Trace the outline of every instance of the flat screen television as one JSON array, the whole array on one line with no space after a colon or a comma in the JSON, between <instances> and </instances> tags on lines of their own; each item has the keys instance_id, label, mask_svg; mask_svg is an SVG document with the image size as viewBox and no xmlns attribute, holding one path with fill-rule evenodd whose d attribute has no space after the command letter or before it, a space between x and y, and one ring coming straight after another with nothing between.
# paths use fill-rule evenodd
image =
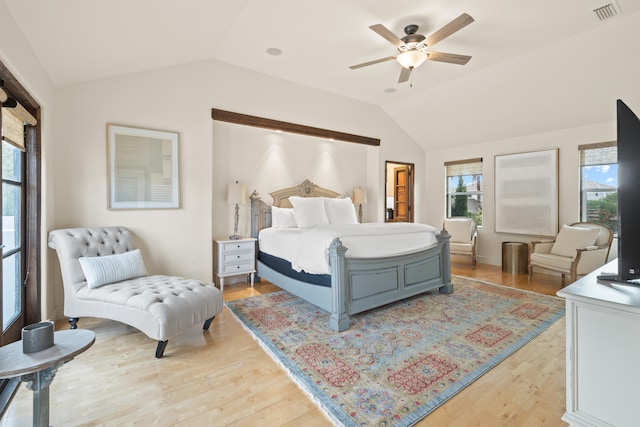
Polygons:
<instances>
[{"instance_id":1,"label":"flat screen television","mask_svg":"<svg viewBox=\"0 0 640 427\"><path fill-rule=\"evenodd\" d=\"M622 100L617 100L617 144L618 166L618 266L617 274L602 273L597 279L629 284L628 283L640 285L640 120L628 106Z\"/></svg>"}]
</instances>

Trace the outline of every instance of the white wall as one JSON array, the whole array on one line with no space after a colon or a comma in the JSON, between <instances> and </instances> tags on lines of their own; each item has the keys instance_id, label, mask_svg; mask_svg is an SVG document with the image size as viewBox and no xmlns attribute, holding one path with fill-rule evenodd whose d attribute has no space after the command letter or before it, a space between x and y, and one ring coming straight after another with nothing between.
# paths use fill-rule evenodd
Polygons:
<instances>
[{"instance_id":1,"label":"white wall","mask_svg":"<svg viewBox=\"0 0 640 427\"><path fill-rule=\"evenodd\" d=\"M530 135L430 152L427 159L427 180L430 184L429 189L430 197L441 202L427 205L427 223L441 224L446 212L446 188L444 162L479 157L483 157L483 177L484 181L483 206L483 226L478 232L478 262L496 265L501 265L501 242L506 241L514 241L527 242L547 237L495 233L495 202L494 159L496 155L545 150L559 148L558 158L559 226L580 221L580 203L579 160L578 145L590 143L616 140L616 122L602 124L568 129L540 134ZM615 112L615 99L610 105Z\"/></svg>"},{"instance_id":2,"label":"white wall","mask_svg":"<svg viewBox=\"0 0 640 427\"><path fill-rule=\"evenodd\" d=\"M42 118L40 122L42 147L41 214L42 277L43 283L46 283L46 273L49 268L51 261L56 262L55 257L47 247L47 230L52 226L54 218L52 214L56 199L52 195L54 191L53 170L53 159L51 154L54 150L54 142L52 137L54 112L52 108L53 100L53 87L45 72L30 46L13 19L5 3L0 0L0 60L19 81L40 106ZM43 285L41 295L41 315L43 319L49 318L55 307L55 294Z\"/></svg>"},{"instance_id":3,"label":"white wall","mask_svg":"<svg viewBox=\"0 0 640 427\"><path fill-rule=\"evenodd\" d=\"M424 151L377 107L290 83L216 61L204 61L174 67L55 88L55 183L55 228L109 225L124 225L132 229L144 254L147 267L151 272L182 275L205 280L212 280L212 237L229 236L233 226L233 211L226 203L226 184L235 180L246 183L249 192L256 189L265 196L269 191L298 184L307 177L319 185L347 193L357 186L368 188L369 204L365 206L365 218L370 221L383 221L384 160L390 159L416 163L416 195L424 188ZM107 203L106 123L179 132L180 208L164 210L108 210ZM269 131L216 122L211 119L211 107L278 120L381 139L381 146L375 148ZM56 288L58 315L62 313L62 293L59 272L51 270L48 285ZM241 233L248 233L249 205L242 207ZM417 221L425 217L425 209L417 209ZM426 203L421 195L417 203Z\"/></svg>"},{"instance_id":4,"label":"white wall","mask_svg":"<svg viewBox=\"0 0 640 427\"><path fill-rule=\"evenodd\" d=\"M354 187L361 186L367 188L367 145L348 143L279 132L221 122L213 122L213 168L221 179L214 183L212 226L214 236L221 237L229 236L233 229L233 221L229 214L234 208L226 203L227 184L238 181L247 185L247 203L240 208L239 235L250 235L250 203L248 197L255 189L267 205L272 203L269 192L299 184L307 178L319 186L352 196Z\"/></svg>"}]
</instances>

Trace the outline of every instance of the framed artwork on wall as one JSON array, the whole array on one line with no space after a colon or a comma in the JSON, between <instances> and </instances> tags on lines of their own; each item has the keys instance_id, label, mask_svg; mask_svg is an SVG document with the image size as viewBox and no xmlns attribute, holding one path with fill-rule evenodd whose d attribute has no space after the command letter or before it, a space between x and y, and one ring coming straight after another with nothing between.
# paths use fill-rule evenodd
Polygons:
<instances>
[{"instance_id":1,"label":"framed artwork on wall","mask_svg":"<svg viewBox=\"0 0 640 427\"><path fill-rule=\"evenodd\" d=\"M496 232L544 236L557 236L558 229L558 149L495 156L495 209L496 215L495 222Z\"/></svg>"},{"instance_id":2,"label":"framed artwork on wall","mask_svg":"<svg viewBox=\"0 0 640 427\"><path fill-rule=\"evenodd\" d=\"M179 208L178 154L178 134L174 132L161 131L107 124L109 203L109 209L146 209Z\"/></svg>"}]
</instances>

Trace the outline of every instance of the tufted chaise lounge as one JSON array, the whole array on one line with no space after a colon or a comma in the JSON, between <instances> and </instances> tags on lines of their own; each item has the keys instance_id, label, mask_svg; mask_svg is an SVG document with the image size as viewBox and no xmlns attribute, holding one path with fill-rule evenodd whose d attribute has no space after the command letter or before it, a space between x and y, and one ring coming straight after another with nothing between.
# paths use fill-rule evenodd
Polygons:
<instances>
[{"instance_id":1,"label":"tufted chaise lounge","mask_svg":"<svg viewBox=\"0 0 640 427\"><path fill-rule=\"evenodd\" d=\"M223 300L221 292L211 284L196 280L164 275L149 275L107 284L93 289L89 288L79 258L121 254L134 250L130 231L124 227L102 227L98 228L73 228L56 230L49 232L49 246L56 250L60 264L64 288L64 315L68 317L72 329L76 328L79 317L94 317L110 319L127 324L141 331L151 338L158 341L155 357L162 358L169 338L199 323L204 323L203 329L207 331L213 319L222 310Z\"/></svg>"}]
</instances>

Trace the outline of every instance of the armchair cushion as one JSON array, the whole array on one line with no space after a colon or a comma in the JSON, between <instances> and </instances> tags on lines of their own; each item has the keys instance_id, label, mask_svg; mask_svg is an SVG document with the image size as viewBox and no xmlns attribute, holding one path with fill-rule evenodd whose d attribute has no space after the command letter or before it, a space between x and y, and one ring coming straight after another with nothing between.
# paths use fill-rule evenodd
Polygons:
<instances>
[{"instance_id":1,"label":"armchair cushion","mask_svg":"<svg viewBox=\"0 0 640 427\"><path fill-rule=\"evenodd\" d=\"M451 217L444 220L443 226L451 236L450 241L450 253L454 255L470 256L474 265L476 261L476 223L472 218L466 217Z\"/></svg>"},{"instance_id":2,"label":"armchair cushion","mask_svg":"<svg viewBox=\"0 0 640 427\"><path fill-rule=\"evenodd\" d=\"M82 257L78 259L80 263L82 270L87 280L87 284L89 288L93 289L104 285L147 275L147 273L140 249L135 250L118 254L104 256Z\"/></svg>"},{"instance_id":3,"label":"armchair cushion","mask_svg":"<svg viewBox=\"0 0 640 427\"><path fill-rule=\"evenodd\" d=\"M473 250L473 246L472 243L450 243L450 250L452 253L455 252L467 252L471 254Z\"/></svg>"},{"instance_id":4,"label":"armchair cushion","mask_svg":"<svg viewBox=\"0 0 640 427\"><path fill-rule=\"evenodd\" d=\"M588 246L594 245L599 234L599 230L594 228L587 228L563 225L562 229L557 236L556 240L551 249L551 254L575 258L577 249L582 249Z\"/></svg>"},{"instance_id":5,"label":"armchair cushion","mask_svg":"<svg viewBox=\"0 0 640 427\"><path fill-rule=\"evenodd\" d=\"M547 268L552 268L556 270L563 271L570 271L573 263L574 263L574 258L544 253L532 253L530 256L530 261L535 265L544 266Z\"/></svg>"},{"instance_id":6,"label":"armchair cushion","mask_svg":"<svg viewBox=\"0 0 640 427\"><path fill-rule=\"evenodd\" d=\"M475 222L470 218L449 218L445 220L445 227L451 236L450 243L469 243L472 241L473 235L475 231Z\"/></svg>"}]
</instances>

